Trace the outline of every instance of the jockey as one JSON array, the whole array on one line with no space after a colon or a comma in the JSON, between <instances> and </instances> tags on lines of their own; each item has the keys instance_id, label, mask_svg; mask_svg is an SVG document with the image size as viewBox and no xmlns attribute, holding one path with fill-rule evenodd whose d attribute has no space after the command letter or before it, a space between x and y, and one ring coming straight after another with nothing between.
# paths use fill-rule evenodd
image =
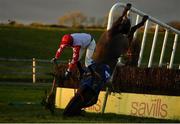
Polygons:
<instances>
[{"instance_id":1,"label":"jockey","mask_svg":"<svg viewBox=\"0 0 180 124\"><path fill-rule=\"evenodd\" d=\"M50 61L54 62L60 57L65 47L71 47L73 50L73 56L71 61L68 65L68 68L65 73L65 78L68 78L73 70L77 66L80 72L80 76L81 75L83 74L83 70L80 63L80 60L85 51L86 51L85 62L85 66L87 67L93 63L92 56L94 52L96 45L96 43L94 39L90 34L84 33L75 33L71 34L67 34L63 36L59 47L55 55L55 57Z\"/></svg>"},{"instance_id":2,"label":"jockey","mask_svg":"<svg viewBox=\"0 0 180 124\"><path fill-rule=\"evenodd\" d=\"M101 90L104 86L104 85L108 85L107 84L110 79L111 75L110 67L108 65L104 64L97 64L95 63L91 65L91 68L95 71L93 72L92 72L89 70L84 73L85 77L84 75L80 83L80 85L76 93L72 98L65 108L63 114L65 116L74 116L81 115L83 110L81 109L88 107L89 107L97 103L98 97ZM92 74L93 73L95 74Z\"/></svg>"}]
</instances>

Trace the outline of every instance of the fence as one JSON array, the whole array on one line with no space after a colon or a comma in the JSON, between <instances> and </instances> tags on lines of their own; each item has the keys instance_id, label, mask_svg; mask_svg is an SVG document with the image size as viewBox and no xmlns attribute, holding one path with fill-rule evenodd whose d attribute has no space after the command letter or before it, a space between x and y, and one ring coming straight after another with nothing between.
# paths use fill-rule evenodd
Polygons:
<instances>
[{"instance_id":1,"label":"fence","mask_svg":"<svg viewBox=\"0 0 180 124\"><path fill-rule=\"evenodd\" d=\"M171 55L168 68L173 68L174 59L177 45L178 39L178 35L180 35L180 31L162 22L147 14L133 7L129 10L135 14L136 14L136 20L135 24L137 24L140 16L148 15L149 17L145 25L144 32L142 40L140 53L139 55L138 66L139 68L142 64L142 59L145 47L145 42L146 44L148 26L149 22L152 22L156 24L153 40L152 47L151 46L151 51L148 64L148 67L152 67L154 54L155 49L157 41L158 32L159 28L159 26L163 27L165 29L165 33L162 47L161 54L158 66L161 67L163 62L164 55L167 42L168 35L170 31L174 33L175 34L174 39L173 47L171 53ZM117 3L113 5L109 13L108 23L107 28L107 30L111 28L113 21L113 15L117 9L117 8L121 7L125 7L127 5L123 3ZM137 31L135 34L135 38L137 35Z\"/></svg>"},{"instance_id":2,"label":"fence","mask_svg":"<svg viewBox=\"0 0 180 124\"><path fill-rule=\"evenodd\" d=\"M33 58L31 59L14 59L0 58L0 81L29 81L34 83L40 81L47 81L52 80L53 66L53 65L54 64L50 63L50 60L40 59ZM67 61L58 61L58 63L64 63ZM175 65L174 63L174 66L179 67L180 70L180 66L179 65ZM154 65L158 66L158 63L154 63ZM165 65L170 66L165 63L161 65ZM143 63L142 65L144 65Z\"/></svg>"},{"instance_id":3,"label":"fence","mask_svg":"<svg viewBox=\"0 0 180 124\"><path fill-rule=\"evenodd\" d=\"M162 48L161 53L161 54L158 66L161 67L163 62L164 55L165 49L167 42L168 35L169 31L174 32L175 36L174 37L174 41L172 50L171 55L170 61L167 67L167 68L172 69L173 67L174 58L176 50L178 39L178 35L180 35L180 31L175 29L172 27L156 19L148 14L145 13L133 7L132 7L130 11L130 12L134 12L132 13L136 14L136 20L135 24L137 24L139 21L139 17L141 16L148 15L149 17L149 18L146 22L145 26L142 40L141 44L141 48L138 61L138 66L139 68L142 64L142 59L144 51L147 35L148 26L149 22L150 21L156 24L153 40L148 64L148 68L152 67L153 63L152 63L153 61L154 53L157 40L158 33L159 27L160 26L164 28L165 30L165 34ZM116 9L120 7L124 8L127 5L123 3L118 3L114 4L111 9L109 13L107 29L108 30L110 29L113 23L113 14L115 13ZM106 94L105 94L103 103L102 108L102 113L106 112L105 111L107 101L108 97L109 90L107 87L106 92ZM135 38L137 35L137 31L134 35ZM179 66L179 63L178 64ZM180 66L179 67L180 69Z\"/></svg>"},{"instance_id":4,"label":"fence","mask_svg":"<svg viewBox=\"0 0 180 124\"><path fill-rule=\"evenodd\" d=\"M135 14L136 14L136 19L135 23L136 25L139 21L140 16L146 15L150 16L145 25L143 36L142 39L140 54L139 53L138 67L142 66L147 63L142 63L142 60L145 48L145 45L147 41L147 32L149 23L152 22L156 24L154 34L153 41L150 54L148 63L147 67L157 66L161 67L162 65L167 64L167 68L172 68L177 67L175 68L180 68L180 67L179 63L174 64L175 53L178 54L176 50L178 42L178 36L180 33L180 31L175 29L164 23L145 13L133 7L132 7L130 11ZM1 77L0 79L5 77L9 78L9 77L13 78L14 77L9 75L16 75L16 78L28 75L28 77L31 81L36 82L36 80L40 78L43 79L47 78L53 70L52 64L50 64L50 60L34 59L34 62L33 59L8 59L0 58L0 71ZM165 33L159 61L159 63L153 63L154 54L157 41L159 26L163 27L165 29ZM169 62L168 63L163 63L163 60L165 55L165 51L167 44L168 40L169 32L173 32L174 34L174 41ZM117 8L126 6L126 4L122 3L116 3L111 9L109 13L108 23L107 28L107 30L111 28L113 21L113 15ZM137 31L134 36L137 37Z\"/></svg>"},{"instance_id":5,"label":"fence","mask_svg":"<svg viewBox=\"0 0 180 124\"><path fill-rule=\"evenodd\" d=\"M38 81L47 81L51 79L52 79L53 68L53 64L49 62L51 61L50 60L40 59L34 59L36 58L28 59L14 59L0 58L0 80L3 81L31 81L34 83ZM64 63L65 63L65 61L59 61L57 62Z\"/></svg>"}]
</instances>

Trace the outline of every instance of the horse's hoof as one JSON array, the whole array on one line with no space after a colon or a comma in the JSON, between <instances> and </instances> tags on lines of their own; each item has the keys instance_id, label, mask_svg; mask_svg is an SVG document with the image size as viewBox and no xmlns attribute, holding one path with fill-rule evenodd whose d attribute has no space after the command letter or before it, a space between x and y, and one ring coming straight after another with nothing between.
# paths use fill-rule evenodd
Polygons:
<instances>
[{"instance_id":1,"label":"horse's hoof","mask_svg":"<svg viewBox=\"0 0 180 124\"><path fill-rule=\"evenodd\" d=\"M149 17L146 15L144 15L142 21L143 22L145 23Z\"/></svg>"},{"instance_id":2,"label":"horse's hoof","mask_svg":"<svg viewBox=\"0 0 180 124\"><path fill-rule=\"evenodd\" d=\"M131 10L130 9L132 5L129 3L127 3L126 8L127 10Z\"/></svg>"}]
</instances>

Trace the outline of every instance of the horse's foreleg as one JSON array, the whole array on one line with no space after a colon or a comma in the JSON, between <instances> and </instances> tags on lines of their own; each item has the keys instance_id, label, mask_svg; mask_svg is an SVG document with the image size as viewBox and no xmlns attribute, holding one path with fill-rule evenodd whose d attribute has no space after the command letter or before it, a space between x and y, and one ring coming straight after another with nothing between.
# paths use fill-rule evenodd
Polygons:
<instances>
[{"instance_id":1,"label":"horse's foreleg","mask_svg":"<svg viewBox=\"0 0 180 124\"><path fill-rule=\"evenodd\" d=\"M136 25L132 27L129 34L128 35L129 41L131 42L133 38L133 36L136 30L143 26L148 18L148 16L146 14L144 17L143 15L142 21Z\"/></svg>"}]
</instances>

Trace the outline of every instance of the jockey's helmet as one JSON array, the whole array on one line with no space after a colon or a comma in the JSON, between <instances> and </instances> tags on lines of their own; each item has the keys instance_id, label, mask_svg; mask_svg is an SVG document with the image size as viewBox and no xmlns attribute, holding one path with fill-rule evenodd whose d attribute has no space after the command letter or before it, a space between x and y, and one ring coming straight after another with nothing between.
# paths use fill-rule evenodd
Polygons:
<instances>
[{"instance_id":1,"label":"jockey's helmet","mask_svg":"<svg viewBox=\"0 0 180 124\"><path fill-rule=\"evenodd\" d=\"M73 37L69 34L67 34L63 36L61 42L61 44L63 44L71 46L73 42Z\"/></svg>"}]
</instances>

